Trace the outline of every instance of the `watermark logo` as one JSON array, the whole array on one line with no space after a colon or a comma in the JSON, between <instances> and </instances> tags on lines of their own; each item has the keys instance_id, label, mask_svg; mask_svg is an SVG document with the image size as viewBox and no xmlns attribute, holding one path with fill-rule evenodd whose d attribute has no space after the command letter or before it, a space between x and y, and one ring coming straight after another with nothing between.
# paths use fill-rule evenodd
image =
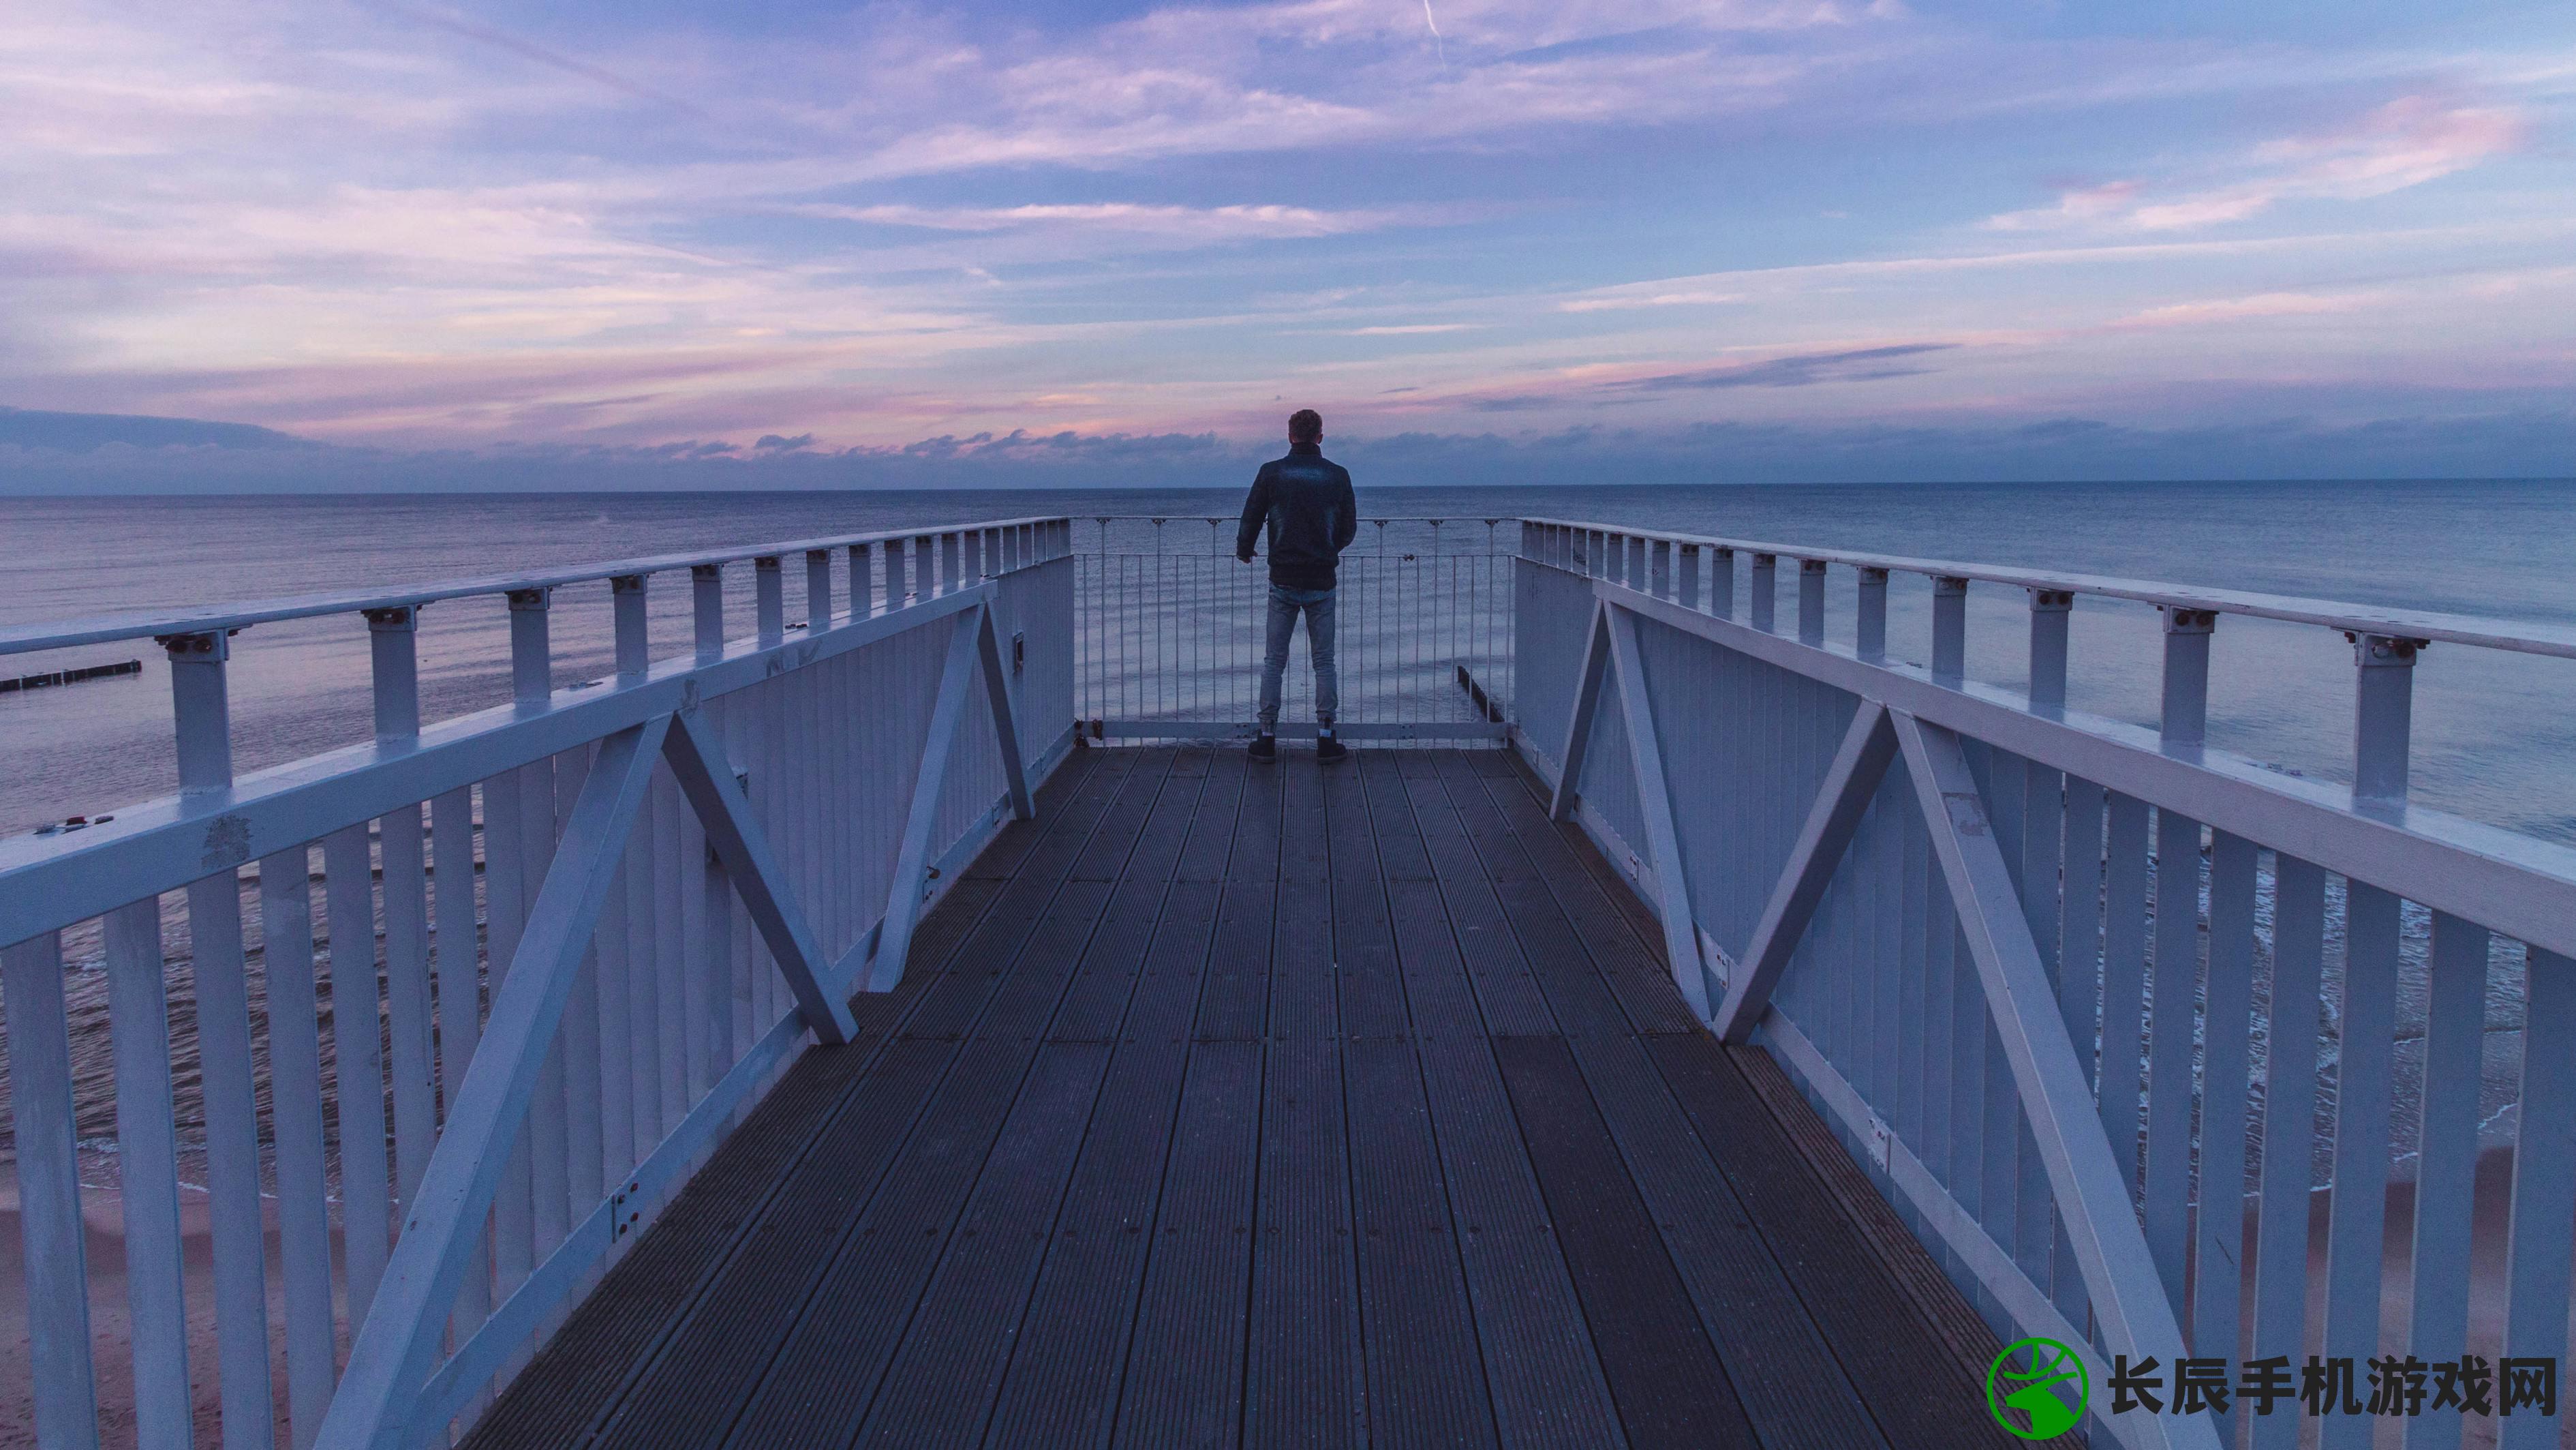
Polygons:
<instances>
[{"instance_id":1,"label":"watermark logo","mask_svg":"<svg viewBox=\"0 0 2576 1450\"><path fill-rule=\"evenodd\" d=\"M2036 1441L2056 1438L2078 1425L2090 1397L2089 1379L2082 1359L2070 1347L2052 1339L2033 1337L2015 1341L1996 1356L1990 1365L1985 1384L1988 1411L1997 1424L2015 1437Z\"/></svg>"}]
</instances>

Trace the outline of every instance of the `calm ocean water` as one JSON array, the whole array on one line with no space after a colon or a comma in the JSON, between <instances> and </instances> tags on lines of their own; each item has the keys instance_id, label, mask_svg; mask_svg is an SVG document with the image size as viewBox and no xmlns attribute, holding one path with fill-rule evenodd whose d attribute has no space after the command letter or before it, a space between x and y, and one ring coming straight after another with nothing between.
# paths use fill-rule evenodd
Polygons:
<instances>
[{"instance_id":1,"label":"calm ocean water","mask_svg":"<svg viewBox=\"0 0 2576 1450\"><path fill-rule=\"evenodd\" d=\"M1552 515L1966 560L2033 565L2560 622L2576 618L2576 482L1616 488L1476 492L1372 487L1361 477L1363 510L1394 515ZM804 536L1038 513L1199 515L1232 513L1241 496L1232 487L1204 492L869 493L9 500L0 534L0 624L355 587ZM2576 663L2439 646L2418 667L2415 781L2423 803L2560 841L2576 839ZM0 833L164 794L173 784L165 673L148 641L0 662L10 674L141 657L143 676L0 697ZM2335 779L2349 768L2350 650L2329 631L2230 619L2214 646L2213 742L2304 774ZM237 765L246 771L365 737L366 640L361 621L335 618L258 627L236 639L233 684ZM2150 724L2155 716L2158 643L2151 610L2086 601L2077 610L2072 691L2075 706ZM424 707L435 718L506 698L506 627L498 600L440 605L423 616ZM1972 593L1970 673L2002 685L2021 681L2024 626L2019 592L1989 588ZM607 668L605 587L563 595L554 634L570 678ZM1923 584L1899 578L1892 608L1892 644L1917 659L1927 647ZM663 583L654 596L657 645L674 650L686 639L686 590ZM1830 612L1849 630L1849 579L1838 576Z\"/></svg>"}]
</instances>

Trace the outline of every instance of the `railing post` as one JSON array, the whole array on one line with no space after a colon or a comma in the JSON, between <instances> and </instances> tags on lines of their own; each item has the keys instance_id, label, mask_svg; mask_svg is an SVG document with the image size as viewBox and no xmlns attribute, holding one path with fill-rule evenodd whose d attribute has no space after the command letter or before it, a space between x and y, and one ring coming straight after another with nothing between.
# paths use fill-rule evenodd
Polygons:
<instances>
[{"instance_id":1,"label":"railing post","mask_svg":"<svg viewBox=\"0 0 2576 1450\"><path fill-rule=\"evenodd\" d=\"M1700 606L1700 580L1701 548L1697 543L1684 542L1680 547L1675 596L1677 601L1683 608L1696 611Z\"/></svg>"},{"instance_id":2,"label":"railing post","mask_svg":"<svg viewBox=\"0 0 2576 1450\"><path fill-rule=\"evenodd\" d=\"M871 546L864 542L849 545L847 552L850 581L850 613L853 621L869 617L874 611L874 584Z\"/></svg>"},{"instance_id":3,"label":"railing post","mask_svg":"<svg viewBox=\"0 0 2576 1450\"><path fill-rule=\"evenodd\" d=\"M366 611L370 634L375 735L380 741L417 737L420 727L417 670L417 607L404 605Z\"/></svg>"},{"instance_id":4,"label":"railing post","mask_svg":"<svg viewBox=\"0 0 2576 1450\"><path fill-rule=\"evenodd\" d=\"M1711 563L1710 596L1710 611L1717 619L1734 619L1735 580L1735 549L1719 545L1713 552Z\"/></svg>"},{"instance_id":5,"label":"railing post","mask_svg":"<svg viewBox=\"0 0 2576 1450\"><path fill-rule=\"evenodd\" d=\"M1649 578L1650 592L1657 598L1671 598L1673 591L1673 563L1671 541L1659 538L1652 541Z\"/></svg>"},{"instance_id":6,"label":"railing post","mask_svg":"<svg viewBox=\"0 0 2576 1450\"><path fill-rule=\"evenodd\" d=\"M1935 682L1956 688L1964 679L1965 608L1969 581L1962 576L1935 576L1933 583L1933 631L1931 673Z\"/></svg>"},{"instance_id":7,"label":"railing post","mask_svg":"<svg viewBox=\"0 0 2576 1450\"><path fill-rule=\"evenodd\" d=\"M2061 713L2065 705L2069 656L2069 630L2073 597L2070 591L2030 589L2029 702L2034 712Z\"/></svg>"},{"instance_id":8,"label":"railing post","mask_svg":"<svg viewBox=\"0 0 2576 1450\"><path fill-rule=\"evenodd\" d=\"M783 641L784 628L783 575L781 560L777 555L755 556L755 596L757 641L763 647L774 647Z\"/></svg>"},{"instance_id":9,"label":"railing post","mask_svg":"<svg viewBox=\"0 0 2576 1450\"><path fill-rule=\"evenodd\" d=\"M196 974L200 1070L204 1101L221 1407L224 1423L245 1426L244 1445L268 1446L274 1417L252 1038L236 862L221 862L214 873L191 883L186 892ZM184 795L228 792L234 780L229 738L228 631L210 631L161 638L170 658L180 786Z\"/></svg>"},{"instance_id":10,"label":"railing post","mask_svg":"<svg viewBox=\"0 0 2576 1450\"><path fill-rule=\"evenodd\" d=\"M832 629L834 591L831 550L827 549L809 549L806 553L806 593L807 621L809 637Z\"/></svg>"},{"instance_id":11,"label":"railing post","mask_svg":"<svg viewBox=\"0 0 2576 1450\"><path fill-rule=\"evenodd\" d=\"M229 731L227 664L229 657L229 632L210 632L160 637L170 662L179 782L184 794L229 789L233 776Z\"/></svg>"},{"instance_id":12,"label":"railing post","mask_svg":"<svg viewBox=\"0 0 2576 1450\"><path fill-rule=\"evenodd\" d=\"M2408 796L2411 729L2411 689L2416 658L2423 646L2421 641L2377 635L2353 637L2357 666L2353 796L2356 805L2402 805Z\"/></svg>"},{"instance_id":13,"label":"railing post","mask_svg":"<svg viewBox=\"0 0 2576 1450\"><path fill-rule=\"evenodd\" d=\"M1883 662L1886 651L1887 594L1889 571L1882 567L1864 566L1859 572L1856 624L1857 653L1861 659L1872 662Z\"/></svg>"},{"instance_id":14,"label":"railing post","mask_svg":"<svg viewBox=\"0 0 2576 1450\"><path fill-rule=\"evenodd\" d=\"M612 577L611 588L616 670L619 675L632 677L644 675L651 666L647 608L647 575L632 574Z\"/></svg>"},{"instance_id":15,"label":"railing post","mask_svg":"<svg viewBox=\"0 0 2576 1450\"><path fill-rule=\"evenodd\" d=\"M1641 592L1651 592L1651 580L1648 572L1649 558L1648 541L1641 536L1625 536L1624 557L1624 582L1631 588Z\"/></svg>"},{"instance_id":16,"label":"railing post","mask_svg":"<svg viewBox=\"0 0 2576 1450\"><path fill-rule=\"evenodd\" d=\"M2164 651L2160 740L2167 747L2198 747L2205 743L2210 649L2216 614L2212 611L2187 609L2176 606L2162 606L2165 646Z\"/></svg>"},{"instance_id":17,"label":"railing post","mask_svg":"<svg viewBox=\"0 0 2576 1450\"><path fill-rule=\"evenodd\" d=\"M36 1444L94 1448L100 1443L73 1098L74 1084L58 933L49 933L0 949L0 977L5 979L24 1266L24 1298ZM185 1358L164 1373L185 1373Z\"/></svg>"},{"instance_id":18,"label":"railing post","mask_svg":"<svg viewBox=\"0 0 2576 1450\"><path fill-rule=\"evenodd\" d=\"M694 647L697 657L702 661L721 657L725 643L724 602L721 563L707 563L692 565Z\"/></svg>"},{"instance_id":19,"label":"railing post","mask_svg":"<svg viewBox=\"0 0 2576 1450\"><path fill-rule=\"evenodd\" d=\"M1775 623L1777 555L1769 552L1757 552L1753 557L1750 598L1750 622L1753 628L1766 632L1774 632Z\"/></svg>"},{"instance_id":20,"label":"railing post","mask_svg":"<svg viewBox=\"0 0 2576 1450\"><path fill-rule=\"evenodd\" d=\"M549 634L550 590L541 587L508 591L514 701L522 705L544 705L551 696L551 659Z\"/></svg>"},{"instance_id":21,"label":"railing post","mask_svg":"<svg viewBox=\"0 0 2576 1450\"><path fill-rule=\"evenodd\" d=\"M1799 637L1801 643L1819 647L1825 640L1825 588L1827 573L1827 561L1817 558L1800 559L1798 583Z\"/></svg>"}]
</instances>

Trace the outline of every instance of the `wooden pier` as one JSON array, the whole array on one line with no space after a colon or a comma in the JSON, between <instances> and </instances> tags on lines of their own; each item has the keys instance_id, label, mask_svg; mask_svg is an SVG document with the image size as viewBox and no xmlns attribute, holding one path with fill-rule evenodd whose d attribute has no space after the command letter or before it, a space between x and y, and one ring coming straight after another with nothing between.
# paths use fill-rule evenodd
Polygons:
<instances>
[{"instance_id":1,"label":"wooden pier","mask_svg":"<svg viewBox=\"0 0 2576 1450\"><path fill-rule=\"evenodd\" d=\"M1051 780L1034 821L1008 827L925 924L897 992L859 999L863 1038L806 1055L480 1422L470 1446L1129 1445L2003 1446L1979 1387L1992 1339L1763 1052L1726 1050L1692 1020L1662 963L1652 919L1579 831L1555 824L1507 751L1366 751L1333 770L1294 750L1278 769L1249 768L1236 751L1082 750Z\"/></svg>"}]
</instances>

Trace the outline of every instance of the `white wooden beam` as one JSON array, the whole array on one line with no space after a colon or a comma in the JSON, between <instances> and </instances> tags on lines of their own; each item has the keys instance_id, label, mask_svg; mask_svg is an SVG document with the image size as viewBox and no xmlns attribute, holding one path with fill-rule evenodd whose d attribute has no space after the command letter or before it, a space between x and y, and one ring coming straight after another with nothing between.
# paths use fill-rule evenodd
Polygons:
<instances>
[{"instance_id":1,"label":"white wooden beam","mask_svg":"<svg viewBox=\"0 0 2576 1450\"><path fill-rule=\"evenodd\" d=\"M1559 778L1548 808L1551 820L1568 820L1573 810L1611 648L1607 603L1596 603L1570 715L1565 745L1559 756Z\"/></svg>"},{"instance_id":2,"label":"white wooden beam","mask_svg":"<svg viewBox=\"0 0 2576 1450\"><path fill-rule=\"evenodd\" d=\"M1015 709L1009 689L1010 674L1002 658L993 611L989 602L976 611L977 644L996 736L1000 748L1014 819L1028 820L1034 817L1034 804L1019 743Z\"/></svg>"},{"instance_id":3,"label":"white wooden beam","mask_svg":"<svg viewBox=\"0 0 2576 1450\"><path fill-rule=\"evenodd\" d=\"M1874 701L1861 701L1773 891L1712 1026L1722 1040L1736 1044L1746 1043L1763 1016L1772 992L1809 923L1897 749L1896 736L1885 707Z\"/></svg>"},{"instance_id":4,"label":"white wooden beam","mask_svg":"<svg viewBox=\"0 0 2576 1450\"><path fill-rule=\"evenodd\" d=\"M604 739L494 999L474 1061L464 1077L369 1314L354 1336L351 1357L316 1443L329 1450L402 1450L411 1412L442 1342L451 1303L515 1142L527 1119L538 1080L607 892L613 883L671 717L658 716Z\"/></svg>"},{"instance_id":5,"label":"white wooden beam","mask_svg":"<svg viewBox=\"0 0 2576 1450\"><path fill-rule=\"evenodd\" d=\"M839 983L826 980L827 962L731 769L722 742L714 737L699 709L686 709L675 715L662 747L678 782L700 820L709 843L796 998L801 1016L823 1043L840 1044L854 1039L858 1030Z\"/></svg>"},{"instance_id":6,"label":"white wooden beam","mask_svg":"<svg viewBox=\"0 0 2576 1450\"><path fill-rule=\"evenodd\" d=\"M900 979L920 910L930 862L931 840L944 778L958 742L959 730L977 654L975 615L962 613L953 632L913 788L905 830L900 843L887 904L864 985L868 991L889 991Z\"/></svg>"},{"instance_id":7,"label":"white wooden beam","mask_svg":"<svg viewBox=\"0 0 2576 1450\"><path fill-rule=\"evenodd\" d=\"M2108 1348L2136 1360L2151 1355L2167 1366L2186 1352L2175 1309L2167 1298L2093 1102L1958 737L1951 731L1893 710L1891 716L1998 1035ZM2180 1450L2218 1450L2220 1442L2211 1416L2153 1417L2163 1442Z\"/></svg>"},{"instance_id":8,"label":"white wooden beam","mask_svg":"<svg viewBox=\"0 0 2576 1450\"><path fill-rule=\"evenodd\" d=\"M1600 607L1615 661L1640 810L1657 883L1659 913L1666 942L1669 969L1696 1018L1704 1023L1710 1016L1716 984L1701 953L1655 719L1643 671L1635 615L1607 604Z\"/></svg>"}]
</instances>

